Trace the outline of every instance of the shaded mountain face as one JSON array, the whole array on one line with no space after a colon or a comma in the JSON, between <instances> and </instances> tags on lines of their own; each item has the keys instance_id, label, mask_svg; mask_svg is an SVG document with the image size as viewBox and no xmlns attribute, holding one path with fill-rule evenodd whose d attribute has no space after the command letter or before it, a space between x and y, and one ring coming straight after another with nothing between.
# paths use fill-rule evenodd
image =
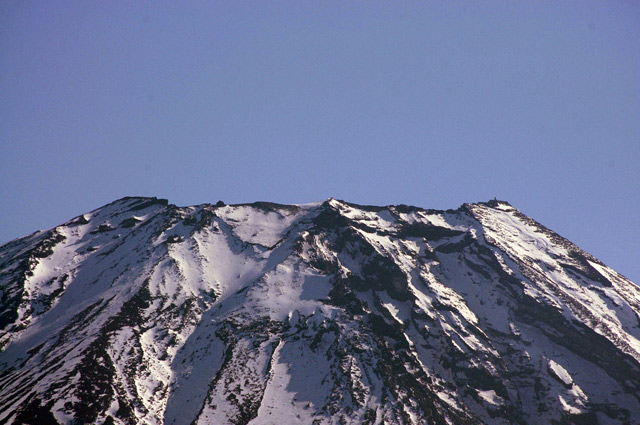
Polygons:
<instances>
[{"instance_id":1,"label":"shaded mountain face","mask_svg":"<svg viewBox=\"0 0 640 425\"><path fill-rule=\"evenodd\" d=\"M465 205L456 210L438 211L405 206L369 207L333 200L307 205L255 204L178 207L156 198L124 198L45 232L39 232L0 246L0 423L69 424L623 424L640 423L640 288L579 248L501 201Z\"/></svg>"}]
</instances>

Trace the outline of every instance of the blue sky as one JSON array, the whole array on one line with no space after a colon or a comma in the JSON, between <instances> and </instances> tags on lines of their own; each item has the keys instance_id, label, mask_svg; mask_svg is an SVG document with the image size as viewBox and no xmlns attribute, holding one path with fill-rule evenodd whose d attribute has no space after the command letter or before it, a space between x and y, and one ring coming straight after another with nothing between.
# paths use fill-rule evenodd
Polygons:
<instances>
[{"instance_id":1,"label":"blue sky","mask_svg":"<svg viewBox=\"0 0 640 425\"><path fill-rule=\"evenodd\" d=\"M222 200L232 203L266 200L285 203L305 203L332 197L365 204L411 204L429 208L456 208L463 203L502 198L639 283L640 273L640 2L608 1L375 2L371 1L245 2L1 2L0 11L0 243L52 226L126 195L159 196L181 206Z\"/></svg>"}]
</instances>

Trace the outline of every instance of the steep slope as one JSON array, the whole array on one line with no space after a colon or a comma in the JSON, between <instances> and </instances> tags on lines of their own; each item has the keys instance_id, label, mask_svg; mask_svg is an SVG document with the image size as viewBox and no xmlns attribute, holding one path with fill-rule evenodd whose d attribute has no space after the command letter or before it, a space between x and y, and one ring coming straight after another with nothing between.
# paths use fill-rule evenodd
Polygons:
<instances>
[{"instance_id":1,"label":"steep slope","mask_svg":"<svg viewBox=\"0 0 640 425\"><path fill-rule=\"evenodd\" d=\"M367 207L334 200L305 205L255 204L181 207L153 198L124 198L45 232L40 232L0 246L0 423L213 424L548 424L552 423L627 424L640 422L640 288L566 240L527 217L505 202L466 204L457 210L437 211L405 206Z\"/></svg>"}]
</instances>

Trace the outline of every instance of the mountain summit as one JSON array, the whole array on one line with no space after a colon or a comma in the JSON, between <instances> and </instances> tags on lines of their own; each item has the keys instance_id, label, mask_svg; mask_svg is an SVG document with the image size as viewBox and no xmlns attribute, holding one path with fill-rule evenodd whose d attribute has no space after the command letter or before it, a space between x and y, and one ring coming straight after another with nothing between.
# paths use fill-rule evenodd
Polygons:
<instances>
[{"instance_id":1,"label":"mountain summit","mask_svg":"<svg viewBox=\"0 0 640 425\"><path fill-rule=\"evenodd\" d=\"M570 242L501 201L462 205L458 210L429 210L403 205L380 207L357 205L332 199L314 204L282 205L271 203L177 207L159 198L126 197L44 232L39 232L0 246L0 423L5 424L470 424L639 424L640 419L640 288Z\"/></svg>"}]
</instances>

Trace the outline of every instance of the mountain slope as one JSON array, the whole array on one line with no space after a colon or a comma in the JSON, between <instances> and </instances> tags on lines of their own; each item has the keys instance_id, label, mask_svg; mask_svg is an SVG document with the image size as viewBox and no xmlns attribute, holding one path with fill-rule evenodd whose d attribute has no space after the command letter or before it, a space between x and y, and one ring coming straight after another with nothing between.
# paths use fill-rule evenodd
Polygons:
<instances>
[{"instance_id":1,"label":"mountain slope","mask_svg":"<svg viewBox=\"0 0 640 425\"><path fill-rule=\"evenodd\" d=\"M640 288L583 251L502 201L464 205L457 210L437 211L405 206L369 207L334 200L304 205L255 204L178 207L156 198L124 198L45 232L40 232L0 246L0 423L213 424L459 424L640 423Z\"/></svg>"}]
</instances>

